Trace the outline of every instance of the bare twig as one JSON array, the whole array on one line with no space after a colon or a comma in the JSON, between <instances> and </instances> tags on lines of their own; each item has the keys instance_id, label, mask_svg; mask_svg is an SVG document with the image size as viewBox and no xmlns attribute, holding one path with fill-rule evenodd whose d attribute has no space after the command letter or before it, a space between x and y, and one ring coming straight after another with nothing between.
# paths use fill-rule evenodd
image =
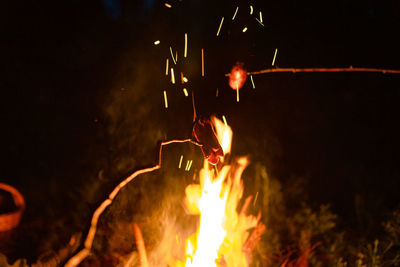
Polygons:
<instances>
[{"instance_id":1,"label":"bare twig","mask_svg":"<svg viewBox=\"0 0 400 267\"><path fill-rule=\"evenodd\" d=\"M158 164L152 167L141 169L136 171L119 183L109 195L107 199L103 201L100 205L94 212L91 221L91 225L88 232L87 236L84 242L84 247L76 254L69 259L65 265L67 267L74 267L78 265L90 254L97 228L98 221L100 216L109 205L111 205L116 196L123 187L124 187L135 178L140 175L145 173L149 173L161 168L161 158L162 150L163 146L168 145L174 143L185 143L189 142L198 146L202 145L198 143L189 138L190 139L178 140L173 140L165 141L161 142L159 149L158 158Z\"/></svg>"},{"instance_id":2,"label":"bare twig","mask_svg":"<svg viewBox=\"0 0 400 267\"><path fill-rule=\"evenodd\" d=\"M141 265L141 267L149 267L145 246L143 238L141 231L139 227L136 223L133 223L133 227L135 236L136 243L139 254Z\"/></svg>"},{"instance_id":3,"label":"bare twig","mask_svg":"<svg viewBox=\"0 0 400 267\"><path fill-rule=\"evenodd\" d=\"M270 68L258 71L248 72L246 73L249 75L253 75L269 73L286 72L296 73L299 72L373 72L387 74L400 74L400 70L389 69L371 68L356 68L351 66L347 68ZM225 76L230 76L230 74L225 74Z\"/></svg>"}]
</instances>

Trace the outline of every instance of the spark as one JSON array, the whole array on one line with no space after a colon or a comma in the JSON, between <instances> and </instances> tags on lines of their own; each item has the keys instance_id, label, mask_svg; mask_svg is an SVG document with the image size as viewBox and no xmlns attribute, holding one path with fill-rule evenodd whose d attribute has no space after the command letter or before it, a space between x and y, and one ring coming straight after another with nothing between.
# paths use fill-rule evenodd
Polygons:
<instances>
[{"instance_id":1,"label":"spark","mask_svg":"<svg viewBox=\"0 0 400 267\"><path fill-rule=\"evenodd\" d=\"M193 160L190 160L189 162L189 166L187 167L187 171L190 171L191 165L192 167Z\"/></svg>"},{"instance_id":2,"label":"spark","mask_svg":"<svg viewBox=\"0 0 400 267\"><path fill-rule=\"evenodd\" d=\"M187 56L187 33L185 33L185 42L184 55L185 59Z\"/></svg>"},{"instance_id":3,"label":"spark","mask_svg":"<svg viewBox=\"0 0 400 267\"><path fill-rule=\"evenodd\" d=\"M253 206L255 206L258 196L259 192L257 190L257 192L254 199Z\"/></svg>"},{"instance_id":4,"label":"spark","mask_svg":"<svg viewBox=\"0 0 400 267\"><path fill-rule=\"evenodd\" d=\"M173 6L169 5L171 4L165 3L165 5L167 8L171 8Z\"/></svg>"},{"instance_id":5,"label":"spark","mask_svg":"<svg viewBox=\"0 0 400 267\"><path fill-rule=\"evenodd\" d=\"M169 65L169 61L167 57L166 62L166 76L168 76Z\"/></svg>"},{"instance_id":6,"label":"spark","mask_svg":"<svg viewBox=\"0 0 400 267\"><path fill-rule=\"evenodd\" d=\"M254 6L250 5L250 15L254 14L253 13L253 7Z\"/></svg>"},{"instance_id":7,"label":"spark","mask_svg":"<svg viewBox=\"0 0 400 267\"><path fill-rule=\"evenodd\" d=\"M272 66L274 66L277 53L278 49L276 47L275 51L272 63Z\"/></svg>"},{"instance_id":8,"label":"spark","mask_svg":"<svg viewBox=\"0 0 400 267\"><path fill-rule=\"evenodd\" d=\"M187 83L188 81L189 80L185 77L183 77L183 82Z\"/></svg>"},{"instance_id":9,"label":"spark","mask_svg":"<svg viewBox=\"0 0 400 267\"><path fill-rule=\"evenodd\" d=\"M239 7L237 7L235 11L234 16L233 15L232 20L234 20L238 11Z\"/></svg>"},{"instance_id":10,"label":"spark","mask_svg":"<svg viewBox=\"0 0 400 267\"><path fill-rule=\"evenodd\" d=\"M185 171L189 171L191 167L193 161L192 160L188 160L186 166Z\"/></svg>"},{"instance_id":11,"label":"spark","mask_svg":"<svg viewBox=\"0 0 400 267\"><path fill-rule=\"evenodd\" d=\"M264 28L264 24L257 18L254 18L261 24Z\"/></svg>"},{"instance_id":12,"label":"spark","mask_svg":"<svg viewBox=\"0 0 400 267\"><path fill-rule=\"evenodd\" d=\"M185 97L188 97L188 92L186 88L183 88L183 90Z\"/></svg>"},{"instance_id":13,"label":"spark","mask_svg":"<svg viewBox=\"0 0 400 267\"><path fill-rule=\"evenodd\" d=\"M247 27L246 26L243 30L243 33L247 31Z\"/></svg>"},{"instance_id":14,"label":"spark","mask_svg":"<svg viewBox=\"0 0 400 267\"><path fill-rule=\"evenodd\" d=\"M177 50L175 55L177 55L175 57L177 63L178 61L178 52Z\"/></svg>"},{"instance_id":15,"label":"spark","mask_svg":"<svg viewBox=\"0 0 400 267\"><path fill-rule=\"evenodd\" d=\"M172 84L175 84L175 79L174 70L175 69L171 68L171 80Z\"/></svg>"},{"instance_id":16,"label":"spark","mask_svg":"<svg viewBox=\"0 0 400 267\"><path fill-rule=\"evenodd\" d=\"M255 86L252 75L250 75L251 82L252 84L254 90L255 88Z\"/></svg>"},{"instance_id":17,"label":"spark","mask_svg":"<svg viewBox=\"0 0 400 267\"><path fill-rule=\"evenodd\" d=\"M224 19L224 17L222 17L218 30L216 36L220 36L219 35Z\"/></svg>"},{"instance_id":18,"label":"spark","mask_svg":"<svg viewBox=\"0 0 400 267\"><path fill-rule=\"evenodd\" d=\"M175 65L176 65L176 61L173 54L172 49L170 46L170 53Z\"/></svg>"},{"instance_id":19,"label":"spark","mask_svg":"<svg viewBox=\"0 0 400 267\"><path fill-rule=\"evenodd\" d=\"M202 61L202 77L204 77L204 50L202 47L201 51Z\"/></svg>"},{"instance_id":20,"label":"spark","mask_svg":"<svg viewBox=\"0 0 400 267\"><path fill-rule=\"evenodd\" d=\"M181 168L183 158L183 154L182 156L181 154L178 168Z\"/></svg>"},{"instance_id":21,"label":"spark","mask_svg":"<svg viewBox=\"0 0 400 267\"><path fill-rule=\"evenodd\" d=\"M163 91L164 97L164 101L166 110L168 107L168 105L167 94L165 90Z\"/></svg>"},{"instance_id":22,"label":"spark","mask_svg":"<svg viewBox=\"0 0 400 267\"><path fill-rule=\"evenodd\" d=\"M239 88L237 85L236 93L237 91L236 98L237 102L239 102Z\"/></svg>"},{"instance_id":23,"label":"spark","mask_svg":"<svg viewBox=\"0 0 400 267\"><path fill-rule=\"evenodd\" d=\"M217 87L216 92L216 97L218 97L219 93L219 89Z\"/></svg>"},{"instance_id":24,"label":"spark","mask_svg":"<svg viewBox=\"0 0 400 267\"><path fill-rule=\"evenodd\" d=\"M260 18L260 23L264 23L263 22L262 12L261 11L259 12Z\"/></svg>"},{"instance_id":25,"label":"spark","mask_svg":"<svg viewBox=\"0 0 400 267\"><path fill-rule=\"evenodd\" d=\"M224 121L225 126L228 126L227 121L224 115L222 115L223 123Z\"/></svg>"},{"instance_id":26,"label":"spark","mask_svg":"<svg viewBox=\"0 0 400 267\"><path fill-rule=\"evenodd\" d=\"M156 45L160 44L160 40L156 40L154 43L154 45Z\"/></svg>"}]
</instances>

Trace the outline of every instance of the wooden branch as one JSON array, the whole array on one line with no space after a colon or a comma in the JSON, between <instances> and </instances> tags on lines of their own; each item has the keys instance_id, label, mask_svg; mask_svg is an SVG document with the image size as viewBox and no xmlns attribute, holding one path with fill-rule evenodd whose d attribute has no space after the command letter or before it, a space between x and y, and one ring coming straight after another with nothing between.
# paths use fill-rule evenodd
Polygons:
<instances>
[{"instance_id":1,"label":"wooden branch","mask_svg":"<svg viewBox=\"0 0 400 267\"><path fill-rule=\"evenodd\" d=\"M65 265L65 267L74 267L78 265L90 254L97 228L98 221L100 216L109 205L111 205L116 196L123 187L124 187L135 178L140 175L145 173L149 173L161 168L161 158L162 150L163 146L168 145L174 143L184 143L189 142L198 146L202 146L196 142L189 138L190 139L178 140L174 140L164 141L160 143L158 157L158 164L152 167L146 168L136 171L119 183L109 195L107 199L103 201L100 205L94 212L91 221L91 225L88 232L87 236L84 242L84 247L76 254L69 259Z\"/></svg>"},{"instance_id":2,"label":"wooden branch","mask_svg":"<svg viewBox=\"0 0 400 267\"><path fill-rule=\"evenodd\" d=\"M139 227L136 223L133 223L133 227L135 236L136 244L139 254L141 265L141 267L149 267L145 246L143 238L141 231Z\"/></svg>"},{"instance_id":3,"label":"wooden branch","mask_svg":"<svg viewBox=\"0 0 400 267\"><path fill-rule=\"evenodd\" d=\"M271 68L258 71L248 72L246 73L249 75L255 75L269 73L288 72L292 73L305 72L371 72L387 74L400 74L400 70L388 69L371 68L367 68L353 67L351 66L347 68ZM225 76L229 77L231 75L229 74L225 74Z\"/></svg>"}]
</instances>

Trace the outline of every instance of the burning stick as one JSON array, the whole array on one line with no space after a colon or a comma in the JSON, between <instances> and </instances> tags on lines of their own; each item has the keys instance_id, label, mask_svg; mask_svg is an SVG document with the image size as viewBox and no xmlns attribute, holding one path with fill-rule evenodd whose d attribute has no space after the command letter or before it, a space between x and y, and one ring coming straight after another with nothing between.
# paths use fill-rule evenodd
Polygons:
<instances>
[{"instance_id":1,"label":"burning stick","mask_svg":"<svg viewBox=\"0 0 400 267\"><path fill-rule=\"evenodd\" d=\"M164 99L165 107L167 110L168 106L167 94L165 90L163 91Z\"/></svg>"},{"instance_id":2,"label":"burning stick","mask_svg":"<svg viewBox=\"0 0 400 267\"><path fill-rule=\"evenodd\" d=\"M278 49L276 47L275 51L272 63L272 66L274 66L277 53Z\"/></svg>"},{"instance_id":3,"label":"burning stick","mask_svg":"<svg viewBox=\"0 0 400 267\"><path fill-rule=\"evenodd\" d=\"M238 6L235 11L234 16L233 15L232 20L234 20L238 11L238 7L239 8Z\"/></svg>"},{"instance_id":4,"label":"burning stick","mask_svg":"<svg viewBox=\"0 0 400 267\"><path fill-rule=\"evenodd\" d=\"M92 248L93 242L97 229L97 224L100 216L104 211L113 201L121 189L138 176L142 174L152 172L161 168L161 163L162 147L174 143L185 143L189 142L198 146L202 146L198 143L191 139L185 139L183 140L174 140L164 141L160 143L158 157L158 162L155 166L138 170L133 173L122 181L109 195L107 199L103 201L100 205L94 212L91 220L91 224L86 238L84 242L84 248L82 249L76 254L69 259L65 265L65 267L75 267L79 265L90 253Z\"/></svg>"},{"instance_id":5,"label":"burning stick","mask_svg":"<svg viewBox=\"0 0 400 267\"><path fill-rule=\"evenodd\" d=\"M224 17L222 17L218 30L216 36L220 36L219 35L224 19Z\"/></svg>"},{"instance_id":6,"label":"burning stick","mask_svg":"<svg viewBox=\"0 0 400 267\"><path fill-rule=\"evenodd\" d=\"M140 229L136 223L133 223L133 227L136 241L136 245L138 250L141 264L141 267L149 267L148 261L147 258L145 246L142 234Z\"/></svg>"},{"instance_id":7,"label":"burning stick","mask_svg":"<svg viewBox=\"0 0 400 267\"><path fill-rule=\"evenodd\" d=\"M204 51L203 47L201 51L202 61L202 77L204 77Z\"/></svg>"},{"instance_id":8,"label":"burning stick","mask_svg":"<svg viewBox=\"0 0 400 267\"><path fill-rule=\"evenodd\" d=\"M187 33L185 33L185 42L184 55L185 59L187 56Z\"/></svg>"}]
</instances>

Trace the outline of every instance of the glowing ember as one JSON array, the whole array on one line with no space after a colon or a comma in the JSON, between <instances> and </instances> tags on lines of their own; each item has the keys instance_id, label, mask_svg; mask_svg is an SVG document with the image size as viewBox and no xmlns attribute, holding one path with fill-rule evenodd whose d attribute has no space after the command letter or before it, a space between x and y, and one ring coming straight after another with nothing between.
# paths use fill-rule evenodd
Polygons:
<instances>
[{"instance_id":1,"label":"glowing ember","mask_svg":"<svg viewBox=\"0 0 400 267\"><path fill-rule=\"evenodd\" d=\"M243 68L243 64L241 63L237 63L232 69L230 74L229 77L229 84L232 89L237 90L243 87L247 77L247 71Z\"/></svg>"},{"instance_id":2,"label":"glowing ember","mask_svg":"<svg viewBox=\"0 0 400 267\"><path fill-rule=\"evenodd\" d=\"M204 161L204 166L200 173L200 184L194 184L187 186L186 191L185 206L187 213L200 215L200 223L197 232L191 236L186 240L185 253L185 259L175 265L178 267L207 267L215 266L234 267L238 266L243 267L249 266L248 256L246 250L249 240L249 230L256 227L262 233L264 226L259 224L260 216L257 217L245 214L251 199L247 198L241 212L237 212L238 205L243 195L243 184L240 177L248 163L247 158L239 158L233 166L223 166L218 175L213 171L207 161ZM219 122L216 126L218 133L218 139L224 139L219 135L225 133L228 126L215 118L212 119Z\"/></svg>"}]
</instances>

